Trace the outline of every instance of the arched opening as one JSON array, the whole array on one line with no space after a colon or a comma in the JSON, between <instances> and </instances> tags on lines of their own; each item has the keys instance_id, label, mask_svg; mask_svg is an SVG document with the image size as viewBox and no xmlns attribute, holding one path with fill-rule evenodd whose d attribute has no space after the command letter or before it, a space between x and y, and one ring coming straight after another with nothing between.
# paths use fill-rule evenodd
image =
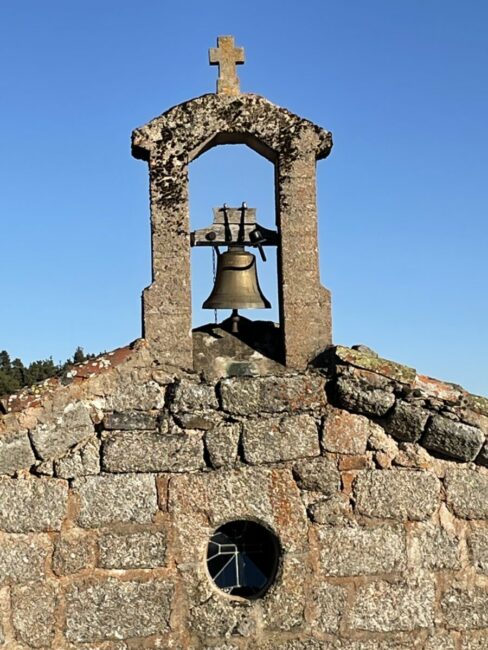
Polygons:
<instances>
[{"instance_id":1,"label":"arched opening","mask_svg":"<svg viewBox=\"0 0 488 650\"><path fill-rule=\"evenodd\" d=\"M213 220L212 208L222 207L224 203L231 207L238 207L244 202L251 208L256 208L256 221L265 228L276 230L274 179L274 168L272 163L245 145L227 144L213 147L204 147L205 154L192 162L189 168L189 185L190 229L194 231L210 226ZM216 259L211 247L193 246L191 258L192 288L192 328L215 322L215 314L213 310L203 309L202 304L208 297L214 285L214 279ZM257 272L260 286L263 294L271 303L271 309L247 309L242 311L242 316L254 320L261 320L279 322L279 312L277 254L276 246L269 246L264 249L267 262L262 261L259 251L255 248L248 249L256 256ZM230 310L218 310L216 317L219 323L230 315ZM227 247L221 247L222 252Z\"/></svg>"}]
</instances>

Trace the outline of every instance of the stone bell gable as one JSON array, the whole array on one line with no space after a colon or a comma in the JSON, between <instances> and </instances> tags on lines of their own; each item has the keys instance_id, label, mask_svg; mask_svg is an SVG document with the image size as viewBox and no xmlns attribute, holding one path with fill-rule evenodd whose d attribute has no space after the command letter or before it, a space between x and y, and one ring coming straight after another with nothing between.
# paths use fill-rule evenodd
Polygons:
<instances>
[{"instance_id":1,"label":"stone bell gable","mask_svg":"<svg viewBox=\"0 0 488 650\"><path fill-rule=\"evenodd\" d=\"M190 231L188 197L188 167L192 161L214 146L225 144L245 144L275 165L276 217L280 235L278 254L278 279L280 314L284 338L285 366L303 368L331 342L330 292L320 284L317 241L316 162L330 154L332 143L331 133L257 95L208 94L175 107L132 133L132 155L149 163L150 181L152 242L152 284L145 290L143 298L144 334L156 358L188 368L193 367L190 271Z\"/></svg>"}]
</instances>

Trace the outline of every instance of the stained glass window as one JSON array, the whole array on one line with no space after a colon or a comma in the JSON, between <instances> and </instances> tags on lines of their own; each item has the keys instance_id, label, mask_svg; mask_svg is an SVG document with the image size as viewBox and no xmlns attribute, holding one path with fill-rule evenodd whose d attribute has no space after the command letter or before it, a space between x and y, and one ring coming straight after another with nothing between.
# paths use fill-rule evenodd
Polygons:
<instances>
[{"instance_id":1,"label":"stained glass window","mask_svg":"<svg viewBox=\"0 0 488 650\"><path fill-rule=\"evenodd\" d=\"M279 554L279 544L275 535L265 527L255 522L243 520L237 520L225 524L216 530L209 541L207 552L207 564L210 575L217 587L226 593L247 598L255 598L263 595L275 578L278 566Z\"/></svg>"}]
</instances>

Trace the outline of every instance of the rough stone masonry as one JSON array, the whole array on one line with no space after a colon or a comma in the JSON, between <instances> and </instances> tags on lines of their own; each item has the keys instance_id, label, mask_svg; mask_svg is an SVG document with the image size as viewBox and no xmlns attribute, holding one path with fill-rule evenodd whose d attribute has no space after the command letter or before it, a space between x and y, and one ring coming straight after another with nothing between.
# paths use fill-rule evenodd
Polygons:
<instances>
[{"instance_id":1,"label":"rough stone masonry","mask_svg":"<svg viewBox=\"0 0 488 650\"><path fill-rule=\"evenodd\" d=\"M389 650L408 648L465 650L488 647L488 400L468 394L459 387L417 375L414 370L379 358L366 349L332 348L308 371L207 380L201 374L154 366L144 340L73 368L62 378L51 380L4 400L0 428L0 647L17 650L34 648L126 650L148 648L220 648ZM209 536L221 522L240 518L262 522L276 532L282 548L278 578L265 595L257 600L234 599L216 590L206 571L204 558Z\"/></svg>"},{"instance_id":2,"label":"rough stone masonry","mask_svg":"<svg viewBox=\"0 0 488 650\"><path fill-rule=\"evenodd\" d=\"M238 650L485 650L488 646L488 400L416 373L413 369L383 359L362 345L354 349L331 345L330 295L319 281L315 192L315 162L330 153L331 134L256 95L241 94L233 66L245 59L227 36L211 56L220 66L218 92L177 106L134 133L132 151L150 165L153 281L144 294L144 339L72 368L62 375L0 401L0 650L134 650L172 648ZM265 327L268 340L280 338L283 356L267 358L264 349L230 336L223 328L191 332L187 174L189 162L213 145L243 141L276 164L279 240L280 324ZM233 596L216 587L206 567L209 539L219 527L235 520L256 522L274 533L279 545L277 572L268 590L255 599Z\"/></svg>"}]
</instances>

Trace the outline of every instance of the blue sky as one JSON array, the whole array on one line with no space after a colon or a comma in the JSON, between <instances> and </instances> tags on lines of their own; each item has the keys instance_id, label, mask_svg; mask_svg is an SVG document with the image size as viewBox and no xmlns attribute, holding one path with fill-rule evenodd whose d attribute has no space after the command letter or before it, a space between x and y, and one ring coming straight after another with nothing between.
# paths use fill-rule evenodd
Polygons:
<instances>
[{"instance_id":1,"label":"blue sky","mask_svg":"<svg viewBox=\"0 0 488 650\"><path fill-rule=\"evenodd\" d=\"M243 91L256 92L334 132L333 154L318 167L321 281L332 290L334 339L339 344L367 343L383 356L414 366L422 373L460 383L473 392L488 394L487 297L488 188L487 169L488 133L488 4L483 0L349 0L210 2L190 0L181 3L123 0L3 0L0 6L0 115L2 127L0 166L0 281L0 347L25 361L52 356L56 361L70 356L78 344L93 353L123 345L140 335L140 292L150 279L148 189L146 164L130 157L130 132L173 105L215 89L216 68L208 66L207 51L219 34L234 34L238 45L245 46L247 62L238 68ZM257 208L260 221L273 224L272 165L244 147L219 147L194 162L189 170L192 228L209 223L213 205L247 203ZM210 253L202 250L193 258L195 324L213 317L198 308L211 289ZM259 269L263 291L275 302L274 261Z\"/></svg>"}]
</instances>

